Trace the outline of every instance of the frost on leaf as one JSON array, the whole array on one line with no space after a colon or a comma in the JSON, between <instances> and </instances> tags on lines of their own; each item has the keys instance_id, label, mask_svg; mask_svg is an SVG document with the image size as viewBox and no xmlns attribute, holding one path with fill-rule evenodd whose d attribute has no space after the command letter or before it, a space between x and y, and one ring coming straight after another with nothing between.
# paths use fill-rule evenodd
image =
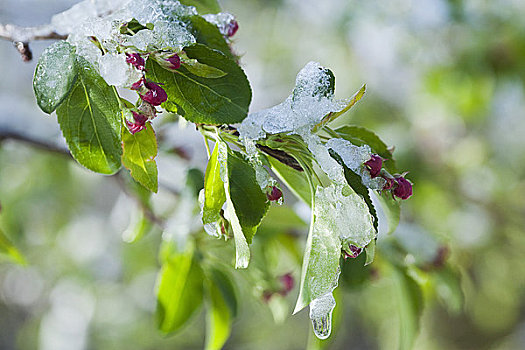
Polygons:
<instances>
[{"instance_id":1,"label":"frost on leaf","mask_svg":"<svg viewBox=\"0 0 525 350\"><path fill-rule=\"evenodd\" d=\"M239 129L241 135L249 138L256 139L264 136L264 133L272 134L285 133L294 133L300 135L310 131L312 127L321 121L326 114L339 111L343 109L345 105L343 101L337 101L333 99L333 74L327 69L315 62L309 62L298 74L296 80L296 85L292 94L283 103L268 109L250 114L243 122Z\"/></svg>"},{"instance_id":2,"label":"frost on leaf","mask_svg":"<svg viewBox=\"0 0 525 350\"><path fill-rule=\"evenodd\" d=\"M294 313L310 304L310 317L313 323L314 331L319 338L324 339L330 335L331 319L331 314L335 304L332 293L337 286L337 282L339 275L339 260L341 253L341 247L351 244L362 249L375 238L376 234L371 216L363 199L347 186L333 185L326 187L318 187L316 191L313 218L304 257L300 292Z\"/></svg>"},{"instance_id":3,"label":"frost on leaf","mask_svg":"<svg viewBox=\"0 0 525 350\"><path fill-rule=\"evenodd\" d=\"M83 57L94 66L110 85L123 86L128 86L137 80L138 72L123 65L122 61L125 56L124 50L136 50L145 52L154 51L181 51L183 47L196 43L195 37L186 29L186 25L180 20L183 16L197 15L194 7L181 5L179 1L145 0L126 1L122 0L111 1L103 0L86 0L77 4L65 12L55 15L52 20L52 26L59 34L69 34L68 42L76 47L77 54ZM121 26L134 19L143 25L152 24L153 28L143 29L135 33L131 32L121 33Z\"/></svg>"}]
</instances>

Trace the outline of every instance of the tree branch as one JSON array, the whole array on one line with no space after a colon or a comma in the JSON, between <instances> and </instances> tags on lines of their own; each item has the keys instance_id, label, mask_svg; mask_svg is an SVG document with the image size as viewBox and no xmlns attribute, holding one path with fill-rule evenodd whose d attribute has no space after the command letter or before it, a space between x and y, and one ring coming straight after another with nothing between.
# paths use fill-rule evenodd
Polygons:
<instances>
[{"instance_id":1,"label":"tree branch","mask_svg":"<svg viewBox=\"0 0 525 350\"><path fill-rule=\"evenodd\" d=\"M13 140L21 142L33 147L46 151L62 155L71 158L71 154L67 148L57 145L57 144L42 140L37 139L30 136L17 131L4 128L0 128L0 144L6 140Z\"/></svg>"},{"instance_id":2,"label":"tree branch","mask_svg":"<svg viewBox=\"0 0 525 350\"><path fill-rule=\"evenodd\" d=\"M29 42L39 40L56 40L65 39L68 37L55 32L51 25L45 25L34 27L22 27L10 24L0 24L0 38L11 41L13 42L15 47L21 55L23 60L28 63L32 58L32 53L29 47Z\"/></svg>"}]
</instances>

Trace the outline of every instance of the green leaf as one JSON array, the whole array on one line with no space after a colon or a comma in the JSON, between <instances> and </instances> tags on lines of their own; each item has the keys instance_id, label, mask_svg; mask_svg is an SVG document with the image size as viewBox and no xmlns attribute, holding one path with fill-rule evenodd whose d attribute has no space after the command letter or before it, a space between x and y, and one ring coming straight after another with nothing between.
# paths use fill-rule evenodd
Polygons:
<instances>
[{"instance_id":1,"label":"green leaf","mask_svg":"<svg viewBox=\"0 0 525 350\"><path fill-rule=\"evenodd\" d=\"M196 39L197 43L202 44L212 49L220 51L229 58L236 61L236 57L232 53L230 46L215 24L210 23L200 16L190 16L183 19L187 24L187 28Z\"/></svg>"},{"instance_id":2,"label":"green leaf","mask_svg":"<svg viewBox=\"0 0 525 350\"><path fill-rule=\"evenodd\" d=\"M204 275L200 266L194 255L194 250L193 245L189 244L185 252L172 252L163 265L159 275L157 297L157 312L158 326L161 331L167 333L175 332L185 325L202 303L203 299L203 279Z\"/></svg>"},{"instance_id":3,"label":"green leaf","mask_svg":"<svg viewBox=\"0 0 525 350\"><path fill-rule=\"evenodd\" d=\"M167 107L175 105L184 111L184 118L192 122L210 124L225 124L241 122L247 115L251 97L251 89L245 74L237 64L223 54L200 44L184 48L187 56L207 65L225 72L225 76L218 78L204 78L193 74L184 67L172 72L164 69L152 60L147 60L147 76L154 81L162 84L168 95L168 100L162 105Z\"/></svg>"},{"instance_id":4,"label":"green leaf","mask_svg":"<svg viewBox=\"0 0 525 350\"><path fill-rule=\"evenodd\" d=\"M221 166L218 159L219 149L218 144L216 144L211 157L208 163L206 170L204 182L204 192L205 196L204 198L203 215L202 220L204 225L216 222L220 217L220 211L226 200L226 196L223 182L220 175L220 170Z\"/></svg>"},{"instance_id":5,"label":"green leaf","mask_svg":"<svg viewBox=\"0 0 525 350\"><path fill-rule=\"evenodd\" d=\"M18 250L11 242L5 234L0 229L0 256L2 255L6 256L9 260L13 262L21 265L25 265L26 261L24 257Z\"/></svg>"},{"instance_id":6,"label":"green leaf","mask_svg":"<svg viewBox=\"0 0 525 350\"><path fill-rule=\"evenodd\" d=\"M226 75L226 73L219 69L203 64L202 64L195 60L191 60L181 64L192 74L200 77L213 79L216 78L220 78Z\"/></svg>"},{"instance_id":7,"label":"green leaf","mask_svg":"<svg viewBox=\"0 0 525 350\"><path fill-rule=\"evenodd\" d=\"M123 150L122 159L122 164L129 170L132 177L146 188L153 192L158 192L158 176L157 167L155 159L157 155L157 142L153 128L150 123L146 123L146 129L132 135L126 128L123 128L122 137Z\"/></svg>"},{"instance_id":8,"label":"green leaf","mask_svg":"<svg viewBox=\"0 0 525 350\"><path fill-rule=\"evenodd\" d=\"M269 204L266 195L261 189L256 180L255 170L248 161L244 159L240 153L232 151L228 154L227 167L228 187L229 191L228 195L234 206L235 212L247 241L250 245L257 229L269 208Z\"/></svg>"},{"instance_id":9,"label":"green leaf","mask_svg":"<svg viewBox=\"0 0 525 350\"><path fill-rule=\"evenodd\" d=\"M260 188L256 180L255 171L248 161L243 158L242 155L229 149L226 143L219 141L216 146L218 149L218 158L222 165L222 177L225 181L224 186L226 197L226 210L225 215L230 221L233 230L236 249L236 268L246 268L249 262L250 254L248 243L251 243L256 231L267 211L269 206L266 196Z\"/></svg>"},{"instance_id":10,"label":"green leaf","mask_svg":"<svg viewBox=\"0 0 525 350\"><path fill-rule=\"evenodd\" d=\"M105 174L114 174L120 169L122 149L121 142L121 119L118 101L114 91L98 74L92 66L81 57L77 57L78 77L69 95L57 109L58 121L72 155L80 164L93 171Z\"/></svg>"},{"instance_id":11,"label":"green leaf","mask_svg":"<svg viewBox=\"0 0 525 350\"><path fill-rule=\"evenodd\" d=\"M221 271L213 268L210 272L210 277L207 281L209 305L207 315L206 350L218 350L222 348L229 337L231 333L232 322L237 313L237 301L233 285L228 277Z\"/></svg>"},{"instance_id":12,"label":"green leaf","mask_svg":"<svg viewBox=\"0 0 525 350\"><path fill-rule=\"evenodd\" d=\"M393 174L397 172L392 153L384 142L373 132L363 127L357 126L345 126L335 130L340 136L340 137L358 146L369 145L373 152L384 158L383 167Z\"/></svg>"},{"instance_id":13,"label":"green leaf","mask_svg":"<svg viewBox=\"0 0 525 350\"><path fill-rule=\"evenodd\" d=\"M35 71L33 82L33 87L38 106L46 113L50 114L61 104L68 95L73 87L77 76L77 68L75 50L68 42L61 40L48 47L41 55Z\"/></svg>"},{"instance_id":14,"label":"green leaf","mask_svg":"<svg viewBox=\"0 0 525 350\"><path fill-rule=\"evenodd\" d=\"M366 90L366 85L363 85L360 90L355 93L350 99L346 106L341 111L337 112L331 112L323 118L323 120L313 128L314 132L320 129L325 125L329 123L348 111L349 110L362 98Z\"/></svg>"},{"instance_id":15,"label":"green leaf","mask_svg":"<svg viewBox=\"0 0 525 350\"><path fill-rule=\"evenodd\" d=\"M387 219L388 225L388 234L393 233L399 224L400 220L400 202L395 200L392 196L392 194L386 191L376 196L380 203L384 213Z\"/></svg>"},{"instance_id":16,"label":"green leaf","mask_svg":"<svg viewBox=\"0 0 525 350\"><path fill-rule=\"evenodd\" d=\"M179 0L181 4L188 6L195 6L200 15L201 14L215 14L221 12L221 8L217 0Z\"/></svg>"},{"instance_id":17,"label":"green leaf","mask_svg":"<svg viewBox=\"0 0 525 350\"><path fill-rule=\"evenodd\" d=\"M400 324L400 329L399 350L408 350L412 348L419 331L419 323L423 309L423 305L424 303L422 291L417 282L411 277L400 267L393 266L393 276L397 291L396 293L398 300L397 304L399 308Z\"/></svg>"}]
</instances>

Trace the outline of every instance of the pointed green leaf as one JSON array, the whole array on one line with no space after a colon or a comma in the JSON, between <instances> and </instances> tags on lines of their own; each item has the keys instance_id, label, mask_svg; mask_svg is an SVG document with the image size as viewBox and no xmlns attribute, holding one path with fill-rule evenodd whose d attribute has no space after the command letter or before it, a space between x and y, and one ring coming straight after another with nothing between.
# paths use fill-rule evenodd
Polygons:
<instances>
[{"instance_id":1,"label":"pointed green leaf","mask_svg":"<svg viewBox=\"0 0 525 350\"><path fill-rule=\"evenodd\" d=\"M355 93L350 99L347 104L341 111L337 112L332 112L325 116L321 122L314 127L313 131L316 131L320 129L324 126L337 118L348 111L349 110L362 98L366 90L366 85L363 85L360 90Z\"/></svg>"},{"instance_id":2,"label":"pointed green leaf","mask_svg":"<svg viewBox=\"0 0 525 350\"><path fill-rule=\"evenodd\" d=\"M251 243L257 229L265 215L269 207L269 203L265 194L261 189L256 180L255 170L252 166L240 153L232 151L228 156L227 166L228 168L228 194L234 206L236 215L238 219L248 243Z\"/></svg>"},{"instance_id":3,"label":"pointed green leaf","mask_svg":"<svg viewBox=\"0 0 525 350\"><path fill-rule=\"evenodd\" d=\"M207 283L209 304L207 314L208 319L207 322L206 345L205 349L210 350L221 350L230 335L231 331L232 322L236 314L237 302L233 285L228 277L221 271L216 269L212 269Z\"/></svg>"},{"instance_id":4,"label":"pointed green leaf","mask_svg":"<svg viewBox=\"0 0 525 350\"><path fill-rule=\"evenodd\" d=\"M120 169L122 149L121 142L121 118L118 101L114 92L98 74L92 66L81 57L77 57L78 77L69 95L57 109L58 121L72 155L80 164L93 171L105 174L114 174Z\"/></svg>"},{"instance_id":5,"label":"pointed green leaf","mask_svg":"<svg viewBox=\"0 0 525 350\"><path fill-rule=\"evenodd\" d=\"M189 58L195 59L199 62L222 71L227 74L219 78L205 78L193 74L183 66L173 72L162 68L153 60L147 60L147 77L158 83L162 84L168 95L168 100L162 105L173 110L171 106L176 105L178 110L183 109L184 118L192 122L210 124L225 124L241 122L247 115L251 97L251 89L245 74L235 62L219 52L200 44L185 48L185 52Z\"/></svg>"},{"instance_id":6,"label":"pointed green leaf","mask_svg":"<svg viewBox=\"0 0 525 350\"><path fill-rule=\"evenodd\" d=\"M384 142L373 132L363 127L357 126L346 126L336 129L336 131L340 136L340 137L358 146L369 145L373 152L385 159L383 165L387 170L393 174L397 172L394 160L393 159L392 153Z\"/></svg>"},{"instance_id":7,"label":"pointed green leaf","mask_svg":"<svg viewBox=\"0 0 525 350\"><path fill-rule=\"evenodd\" d=\"M11 242L5 234L0 229L0 256L4 255L10 260L15 263L23 265L27 264L23 256L18 250Z\"/></svg>"},{"instance_id":8,"label":"pointed green leaf","mask_svg":"<svg viewBox=\"0 0 525 350\"><path fill-rule=\"evenodd\" d=\"M179 0L181 4L188 6L195 6L200 15L201 14L209 14L207 13L215 14L220 12L221 8L217 0Z\"/></svg>"},{"instance_id":9,"label":"pointed green leaf","mask_svg":"<svg viewBox=\"0 0 525 350\"><path fill-rule=\"evenodd\" d=\"M122 159L122 164L129 170L132 177L146 188L153 192L157 192L158 188L158 176L157 167L155 159L157 155L157 141L152 127L150 123L146 123L146 129L132 135L126 128L123 128L122 137L123 150Z\"/></svg>"},{"instance_id":10,"label":"pointed green leaf","mask_svg":"<svg viewBox=\"0 0 525 350\"><path fill-rule=\"evenodd\" d=\"M233 230L236 249L236 268L247 268L250 257L248 242L251 243L253 237L256 231L267 211L269 206L266 196L260 188L256 180L254 168L244 159L240 153L231 151L224 142L218 142L218 158L222 166L221 170L223 179L226 198L226 207L225 216L230 221Z\"/></svg>"},{"instance_id":11,"label":"pointed green leaf","mask_svg":"<svg viewBox=\"0 0 525 350\"><path fill-rule=\"evenodd\" d=\"M190 318L200 306L203 300L203 273L201 268L193 253L193 246L190 245L185 252L172 252L170 256L165 261L159 274L157 297L157 312L158 326L161 331L165 333L170 333L175 332L185 325Z\"/></svg>"},{"instance_id":12,"label":"pointed green leaf","mask_svg":"<svg viewBox=\"0 0 525 350\"><path fill-rule=\"evenodd\" d=\"M206 169L204 184L204 198L203 215L202 220L204 225L216 222L220 217L220 211L226 200L226 196L223 182L221 178L220 171L221 166L218 159L219 149L218 144L216 144Z\"/></svg>"},{"instance_id":13,"label":"pointed green leaf","mask_svg":"<svg viewBox=\"0 0 525 350\"><path fill-rule=\"evenodd\" d=\"M77 70L75 50L68 42L62 40L54 43L43 52L36 67L33 82L33 86L38 106L46 113L50 114L61 104L68 95L73 87L77 76Z\"/></svg>"},{"instance_id":14,"label":"pointed green leaf","mask_svg":"<svg viewBox=\"0 0 525 350\"><path fill-rule=\"evenodd\" d=\"M194 60L192 60L181 64L188 70L188 71L194 75L205 78L211 78L209 79L225 77L226 73L219 69L209 66L205 64L202 64Z\"/></svg>"},{"instance_id":15,"label":"pointed green leaf","mask_svg":"<svg viewBox=\"0 0 525 350\"><path fill-rule=\"evenodd\" d=\"M182 20L184 20L187 24L187 28L196 39L197 43L202 44L212 49L220 51L229 58L234 60L237 58L232 53L230 46L215 24L210 23L200 16L190 16Z\"/></svg>"}]
</instances>

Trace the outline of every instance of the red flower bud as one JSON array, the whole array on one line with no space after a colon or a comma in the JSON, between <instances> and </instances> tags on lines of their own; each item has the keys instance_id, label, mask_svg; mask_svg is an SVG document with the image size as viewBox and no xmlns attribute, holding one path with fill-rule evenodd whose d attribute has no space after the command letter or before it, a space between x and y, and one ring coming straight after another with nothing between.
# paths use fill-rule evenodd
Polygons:
<instances>
[{"instance_id":1,"label":"red flower bud","mask_svg":"<svg viewBox=\"0 0 525 350\"><path fill-rule=\"evenodd\" d=\"M382 167L383 159L379 155L373 154L371 157L371 159L364 163L368 169L372 178L373 178L377 177L380 173Z\"/></svg>"},{"instance_id":2,"label":"red flower bud","mask_svg":"<svg viewBox=\"0 0 525 350\"><path fill-rule=\"evenodd\" d=\"M144 70L145 66L145 61L138 53L134 53L130 54L126 53L126 61L127 63L132 65L139 70Z\"/></svg>"},{"instance_id":3,"label":"red flower bud","mask_svg":"<svg viewBox=\"0 0 525 350\"><path fill-rule=\"evenodd\" d=\"M165 60L171 64L170 69L175 69L173 70L180 68L181 64L181 62L180 57L176 54L173 55L167 59Z\"/></svg>"},{"instance_id":4,"label":"red flower bud","mask_svg":"<svg viewBox=\"0 0 525 350\"><path fill-rule=\"evenodd\" d=\"M157 106L161 104L167 100L167 95L164 89L157 84L152 82L146 82L144 83L145 87L149 90L144 94L140 96L143 100L153 105L153 106Z\"/></svg>"},{"instance_id":5,"label":"red flower bud","mask_svg":"<svg viewBox=\"0 0 525 350\"><path fill-rule=\"evenodd\" d=\"M271 191L266 193L268 200L273 201L278 201L282 196L282 192L278 187L274 186L272 186Z\"/></svg>"},{"instance_id":6,"label":"red flower bud","mask_svg":"<svg viewBox=\"0 0 525 350\"><path fill-rule=\"evenodd\" d=\"M402 176L400 177L396 177L395 180L397 184L397 185L394 190L394 195L404 200L408 199L412 194L412 184L407 180L403 177Z\"/></svg>"},{"instance_id":7,"label":"red flower bud","mask_svg":"<svg viewBox=\"0 0 525 350\"><path fill-rule=\"evenodd\" d=\"M236 20L232 20L229 24L227 30L227 35L228 37L232 37L237 31L239 27L238 23Z\"/></svg>"}]
</instances>

